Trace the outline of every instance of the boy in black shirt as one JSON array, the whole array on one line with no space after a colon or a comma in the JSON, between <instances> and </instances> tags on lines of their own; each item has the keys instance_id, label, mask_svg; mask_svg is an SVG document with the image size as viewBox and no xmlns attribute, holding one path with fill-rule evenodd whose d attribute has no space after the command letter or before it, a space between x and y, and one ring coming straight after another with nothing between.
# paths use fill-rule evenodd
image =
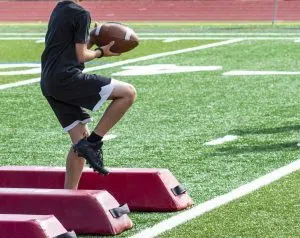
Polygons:
<instances>
[{"instance_id":1,"label":"boy in black shirt","mask_svg":"<svg viewBox=\"0 0 300 238\"><path fill-rule=\"evenodd\" d=\"M81 71L84 69L84 62L105 56L115 56L119 55L110 51L110 47L115 43L113 42L94 51L90 50L94 43L89 38L89 29L91 21L89 12L79 5L77 0L65 0L58 3L54 9L49 20L48 29L45 40L45 49L42 55L42 63L41 86L42 92L55 113L64 130L68 132L71 138L73 145L69 152L66 165L65 188L72 189L77 189L79 181L84 165L84 158L97 171L103 174L108 174L108 171L104 169L102 151L102 138L120 119L135 100L136 94L135 88L130 84L93 74L86 74ZM92 110L96 110L107 100L112 100L93 132L90 134L86 125L91 119L89 115L83 108Z\"/></svg>"}]
</instances>

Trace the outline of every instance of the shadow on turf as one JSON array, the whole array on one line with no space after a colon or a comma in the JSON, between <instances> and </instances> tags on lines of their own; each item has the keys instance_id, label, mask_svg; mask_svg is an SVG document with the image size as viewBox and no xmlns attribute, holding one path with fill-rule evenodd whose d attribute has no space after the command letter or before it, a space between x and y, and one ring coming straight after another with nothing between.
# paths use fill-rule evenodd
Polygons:
<instances>
[{"instance_id":1,"label":"shadow on turf","mask_svg":"<svg viewBox=\"0 0 300 238\"><path fill-rule=\"evenodd\" d=\"M236 147L232 146L223 148L216 149L216 151L210 155L213 155L211 156L230 155L238 154L255 153L267 152L284 151L293 151L300 150L300 147L296 145L300 142L296 141L292 141L294 142L289 142L273 144L256 145L252 146L244 146Z\"/></svg>"},{"instance_id":2,"label":"shadow on turf","mask_svg":"<svg viewBox=\"0 0 300 238\"><path fill-rule=\"evenodd\" d=\"M231 130L229 133L229 134L238 135L257 134L273 134L286 132L293 131L300 131L300 125L290 125L292 126L287 126L271 128L251 128L243 130L235 129L237 130Z\"/></svg>"}]
</instances>

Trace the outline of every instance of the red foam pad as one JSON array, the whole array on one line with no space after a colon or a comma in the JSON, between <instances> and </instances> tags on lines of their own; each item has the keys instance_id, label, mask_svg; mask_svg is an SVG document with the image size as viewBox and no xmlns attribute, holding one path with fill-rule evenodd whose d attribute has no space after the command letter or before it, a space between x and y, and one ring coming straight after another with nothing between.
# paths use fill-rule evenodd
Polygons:
<instances>
[{"instance_id":1,"label":"red foam pad","mask_svg":"<svg viewBox=\"0 0 300 238\"><path fill-rule=\"evenodd\" d=\"M120 203L127 203L132 211L175 211L185 209L193 203L192 200L186 192L176 196L171 190L180 184L168 169L145 169L129 168L127 169L110 169L110 174L107 176L102 176L89 169L85 169L80 180L79 189L88 189L95 190L104 189L111 193ZM44 188L63 188L65 168L45 167L11 166L4 166L0 168L0 187Z\"/></svg>"},{"instance_id":2,"label":"red foam pad","mask_svg":"<svg viewBox=\"0 0 300 238\"><path fill-rule=\"evenodd\" d=\"M5 214L0 214L0 237L11 238L45 238L54 237L60 235L65 234L67 231L59 221L57 220L55 216L51 215L27 215Z\"/></svg>"},{"instance_id":3,"label":"red foam pad","mask_svg":"<svg viewBox=\"0 0 300 238\"><path fill-rule=\"evenodd\" d=\"M61 189L29 189L23 188L19 189L13 188L0 188L0 214L36 214L45 215L54 214L67 230L73 230L77 233L86 234L101 234L105 235L118 234L127 229L132 228L132 223L128 216L124 215L118 218L114 218L109 211L120 206L118 202L106 191L67 190Z\"/></svg>"}]
</instances>

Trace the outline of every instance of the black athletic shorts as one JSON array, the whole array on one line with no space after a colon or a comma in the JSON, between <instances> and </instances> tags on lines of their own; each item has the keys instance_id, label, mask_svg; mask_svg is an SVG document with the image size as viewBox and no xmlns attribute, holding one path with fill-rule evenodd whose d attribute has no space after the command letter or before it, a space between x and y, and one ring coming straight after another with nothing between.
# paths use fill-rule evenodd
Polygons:
<instances>
[{"instance_id":1,"label":"black athletic shorts","mask_svg":"<svg viewBox=\"0 0 300 238\"><path fill-rule=\"evenodd\" d=\"M68 131L73 128L80 123L85 124L92 120L89 115L85 109L88 109L94 111L100 108L100 107L107 99L110 95L114 87L114 81L108 78L94 74L88 74L82 73L76 75L60 84L59 86L51 87L51 96L47 95L45 96L47 100L65 131Z\"/></svg>"}]
</instances>

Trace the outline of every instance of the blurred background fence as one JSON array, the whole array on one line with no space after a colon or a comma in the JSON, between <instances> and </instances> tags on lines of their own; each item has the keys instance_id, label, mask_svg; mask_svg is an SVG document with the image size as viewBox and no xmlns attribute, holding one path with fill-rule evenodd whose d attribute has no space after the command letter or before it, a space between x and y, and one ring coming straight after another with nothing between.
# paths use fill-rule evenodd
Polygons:
<instances>
[{"instance_id":1,"label":"blurred background fence","mask_svg":"<svg viewBox=\"0 0 300 238\"><path fill-rule=\"evenodd\" d=\"M148 21L243 21L266 21L270 23L280 21L300 21L300 0L172 0L103 0L99 1L87 0L82 3L91 13L93 20L102 21L139 21L143 20ZM0 1L0 21L47 21L52 10L57 1L32 1L24 0L22 1Z\"/></svg>"}]
</instances>

